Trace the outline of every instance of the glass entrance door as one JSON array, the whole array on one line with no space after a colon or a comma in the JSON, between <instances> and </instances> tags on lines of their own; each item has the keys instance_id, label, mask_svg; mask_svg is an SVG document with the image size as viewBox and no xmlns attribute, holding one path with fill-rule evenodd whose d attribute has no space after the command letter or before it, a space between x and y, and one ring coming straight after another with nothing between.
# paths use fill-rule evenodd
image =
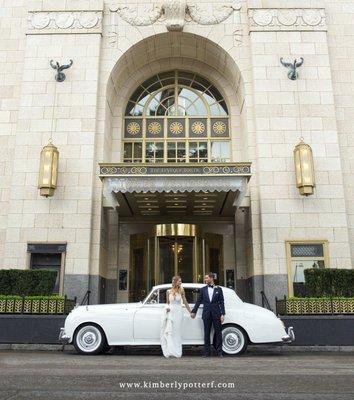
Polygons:
<instances>
[{"instance_id":1,"label":"glass entrance door","mask_svg":"<svg viewBox=\"0 0 354 400\"><path fill-rule=\"evenodd\" d=\"M164 283L170 283L173 276L179 274L184 282L194 282L195 251L196 247L195 242L195 237L158 237L158 247L159 251L158 258L158 262L159 282Z\"/></svg>"},{"instance_id":2,"label":"glass entrance door","mask_svg":"<svg viewBox=\"0 0 354 400\"><path fill-rule=\"evenodd\" d=\"M223 285L224 279L223 256L222 252L223 246L222 235L205 233L201 234L196 225L186 224L166 224L156 225L153 232L130 235L130 257L129 280L129 301L137 301L142 300L154 285L170 283L174 275L180 275L184 283L202 283L205 272L211 271L217 274L217 283Z\"/></svg>"}]
</instances>

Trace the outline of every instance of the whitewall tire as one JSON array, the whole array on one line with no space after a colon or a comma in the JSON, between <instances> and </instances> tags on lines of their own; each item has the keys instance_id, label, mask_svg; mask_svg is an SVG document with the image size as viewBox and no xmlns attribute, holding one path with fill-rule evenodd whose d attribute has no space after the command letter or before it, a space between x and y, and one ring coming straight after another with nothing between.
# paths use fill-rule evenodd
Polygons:
<instances>
[{"instance_id":1,"label":"whitewall tire","mask_svg":"<svg viewBox=\"0 0 354 400\"><path fill-rule=\"evenodd\" d=\"M105 335L101 328L96 325L92 324L86 324L81 326L76 330L73 341L74 348L81 354L88 355L94 355L102 353L106 348L107 344Z\"/></svg>"},{"instance_id":2,"label":"whitewall tire","mask_svg":"<svg viewBox=\"0 0 354 400\"><path fill-rule=\"evenodd\" d=\"M235 325L224 325L222 331L222 349L225 354L232 355L239 355L245 352L247 348L248 343L248 339L247 335L243 329Z\"/></svg>"}]
</instances>

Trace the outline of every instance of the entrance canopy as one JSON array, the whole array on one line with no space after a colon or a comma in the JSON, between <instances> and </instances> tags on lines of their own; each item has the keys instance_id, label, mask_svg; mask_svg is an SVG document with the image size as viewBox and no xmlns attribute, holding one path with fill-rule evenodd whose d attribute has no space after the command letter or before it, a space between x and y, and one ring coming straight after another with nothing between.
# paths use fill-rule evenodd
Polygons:
<instances>
[{"instance_id":1,"label":"entrance canopy","mask_svg":"<svg viewBox=\"0 0 354 400\"><path fill-rule=\"evenodd\" d=\"M104 207L118 208L119 215L124 217L161 216L167 215L172 216L199 216L230 217L234 215L236 209L240 204L246 192L248 181L251 175L251 163L230 163L170 164L113 164L101 163L100 168L100 177L103 182Z\"/></svg>"}]
</instances>

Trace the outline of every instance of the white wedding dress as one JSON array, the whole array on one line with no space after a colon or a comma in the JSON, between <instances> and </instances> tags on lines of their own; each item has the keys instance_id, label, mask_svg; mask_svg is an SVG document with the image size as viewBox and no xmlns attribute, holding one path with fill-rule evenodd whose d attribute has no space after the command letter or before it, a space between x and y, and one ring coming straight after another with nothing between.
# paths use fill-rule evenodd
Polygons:
<instances>
[{"instance_id":1,"label":"white wedding dress","mask_svg":"<svg viewBox=\"0 0 354 400\"><path fill-rule=\"evenodd\" d=\"M182 323L183 317L182 298L180 294L172 295L174 294L169 293L169 305L164 309L162 317L162 323L160 339L161 339L161 346L163 353L164 357L178 357L178 358L182 356ZM167 312L167 307L169 307L171 311Z\"/></svg>"}]
</instances>

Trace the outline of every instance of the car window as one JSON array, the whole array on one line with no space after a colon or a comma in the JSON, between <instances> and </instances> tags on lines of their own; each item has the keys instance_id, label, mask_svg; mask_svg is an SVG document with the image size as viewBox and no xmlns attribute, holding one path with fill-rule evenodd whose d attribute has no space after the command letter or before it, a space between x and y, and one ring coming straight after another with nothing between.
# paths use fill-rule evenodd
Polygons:
<instances>
[{"instance_id":1,"label":"car window","mask_svg":"<svg viewBox=\"0 0 354 400\"><path fill-rule=\"evenodd\" d=\"M197 300L199 292L199 288L184 288L187 301L190 304L195 304Z\"/></svg>"},{"instance_id":2,"label":"car window","mask_svg":"<svg viewBox=\"0 0 354 400\"><path fill-rule=\"evenodd\" d=\"M155 290L155 291L151 293L145 303L146 304L165 304L166 302L166 296L167 290L171 289L169 288L165 288L163 289ZM197 300L199 292L199 288L184 288L187 301L190 304L195 304Z\"/></svg>"},{"instance_id":3,"label":"car window","mask_svg":"<svg viewBox=\"0 0 354 400\"><path fill-rule=\"evenodd\" d=\"M158 290L155 290L155 291L151 293L147 300L145 304L156 304L158 301Z\"/></svg>"},{"instance_id":4,"label":"car window","mask_svg":"<svg viewBox=\"0 0 354 400\"><path fill-rule=\"evenodd\" d=\"M159 292L159 303L162 304L166 303L166 294L168 289L160 289Z\"/></svg>"}]
</instances>

